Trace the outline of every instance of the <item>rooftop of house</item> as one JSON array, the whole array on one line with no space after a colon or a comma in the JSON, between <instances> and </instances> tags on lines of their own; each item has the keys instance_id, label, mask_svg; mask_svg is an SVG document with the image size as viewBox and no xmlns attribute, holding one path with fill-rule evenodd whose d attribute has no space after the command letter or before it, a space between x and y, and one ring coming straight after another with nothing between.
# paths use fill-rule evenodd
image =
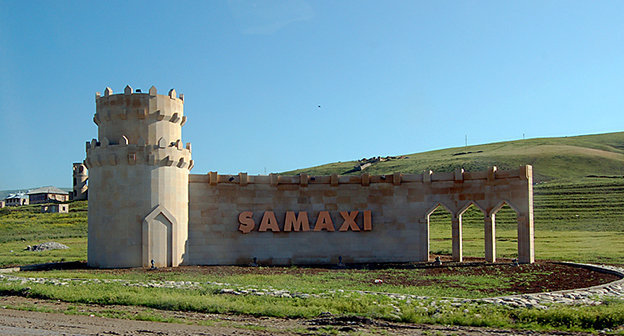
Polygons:
<instances>
[{"instance_id":1,"label":"rooftop of house","mask_svg":"<svg viewBox=\"0 0 624 336\"><path fill-rule=\"evenodd\" d=\"M69 194L69 193L56 187L52 186L45 186L47 187L43 187L32 190L28 192L28 195L39 194Z\"/></svg>"},{"instance_id":2,"label":"rooftop of house","mask_svg":"<svg viewBox=\"0 0 624 336\"><path fill-rule=\"evenodd\" d=\"M14 199L18 198L22 199L27 198L27 197L26 193L11 193L13 194L9 194L5 199Z\"/></svg>"}]
</instances>

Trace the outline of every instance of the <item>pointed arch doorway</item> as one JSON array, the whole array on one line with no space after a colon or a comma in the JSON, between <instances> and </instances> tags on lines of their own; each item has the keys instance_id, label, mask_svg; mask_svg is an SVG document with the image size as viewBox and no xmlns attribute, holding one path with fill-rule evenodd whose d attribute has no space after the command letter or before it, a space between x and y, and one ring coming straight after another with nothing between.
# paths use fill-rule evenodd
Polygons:
<instances>
[{"instance_id":1,"label":"pointed arch doorway","mask_svg":"<svg viewBox=\"0 0 624 336\"><path fill-rule=\"evenodd\" d=\"M175 218L164 206L158 205L147 215L143 221L142 228L142 259L143 267L173 267L173 251L175 251L174 229L177 226Z\"/></svg>"}]
</instances>

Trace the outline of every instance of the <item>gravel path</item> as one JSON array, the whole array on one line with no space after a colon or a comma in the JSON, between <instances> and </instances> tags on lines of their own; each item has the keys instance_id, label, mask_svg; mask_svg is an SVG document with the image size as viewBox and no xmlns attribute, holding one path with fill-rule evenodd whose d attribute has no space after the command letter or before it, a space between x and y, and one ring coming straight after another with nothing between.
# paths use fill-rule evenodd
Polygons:
<instances>
[{"instance_id":1,"label":"gravel path","mask_svg":"<svg viewBox=\"0 0 624 336\"><path fill-rule=\"evenodd\" d=\"M202 326L127 320L64 314L34 312L0 309L0 335L122 335L187 335L271 335L272 333L260 331L246 331L242 329L222 327L202 327Z\"/></svg>"}]
</instances>

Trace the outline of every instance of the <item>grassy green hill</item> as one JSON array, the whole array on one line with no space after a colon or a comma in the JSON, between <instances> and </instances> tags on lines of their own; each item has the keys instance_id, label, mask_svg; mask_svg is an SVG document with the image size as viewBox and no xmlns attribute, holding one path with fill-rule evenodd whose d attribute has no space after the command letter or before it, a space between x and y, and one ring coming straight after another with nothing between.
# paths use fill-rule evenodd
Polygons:
<instances>
[{"instance_id":1,"label":"grassy green hill","mask_svg":"<svg viewBox=\"0 0 624 336\"><path fill-rule=\"evenodd\" d=\"M395 172L412 173L420 173L428 168L434 171L451 171L460 166L468 171L482 170L494 165L502 169L514 169L521 165L530 164L534 166L534 180L537 182L555 180L571 180L593 175L624 176L624 132L557 138L539 138L446 149L427 152L402 155L406 158L376 163L364 171L373 174L386 174ZM329 164L286 172L284 174L306 173L312 175L344 174L353 168L357 161L351 161ZM360 174L360 171L347 174Z\"/></svg>"}]
</instances>

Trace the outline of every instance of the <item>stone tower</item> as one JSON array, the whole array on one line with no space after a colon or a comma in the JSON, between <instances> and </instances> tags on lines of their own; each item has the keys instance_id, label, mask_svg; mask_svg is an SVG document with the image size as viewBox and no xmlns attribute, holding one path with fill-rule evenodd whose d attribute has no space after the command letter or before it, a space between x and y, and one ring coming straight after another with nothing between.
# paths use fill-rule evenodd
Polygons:
<instances>
[{"instance_id":1,"label":"stone tower","mask_svg":"<svg viewBox=\"0 0 624 336\"><path fill-rule=\"evenodd\" d=\"M180 128L187 122L183 112L183 95L177 96L173 89L166 95L158 95L155 87L151 87L148 93L133 92L131 87L127 86L122 94L114 94L110 88L106 88L103 96L96 92L96 111L93 120L98 125L98 138L87 143L85 163L89 170L88 259L88 266L110 268L124 267L177 266L184 262L187 252L188 226L188 174L193 165L190 142L183 146Z\"/></svg>"},{"instance_id":2,"label":"stone tower","mask_svg":"<svg viewBox=\"0 0 624 336\"><path fill-rule=\"evenodd\" d=\"M73 163L73 191L71 195L71 200L86 200L87 198L88 186L87 188L88 171L86 166L82 163Z\"/></svg>"}]
</instances>

